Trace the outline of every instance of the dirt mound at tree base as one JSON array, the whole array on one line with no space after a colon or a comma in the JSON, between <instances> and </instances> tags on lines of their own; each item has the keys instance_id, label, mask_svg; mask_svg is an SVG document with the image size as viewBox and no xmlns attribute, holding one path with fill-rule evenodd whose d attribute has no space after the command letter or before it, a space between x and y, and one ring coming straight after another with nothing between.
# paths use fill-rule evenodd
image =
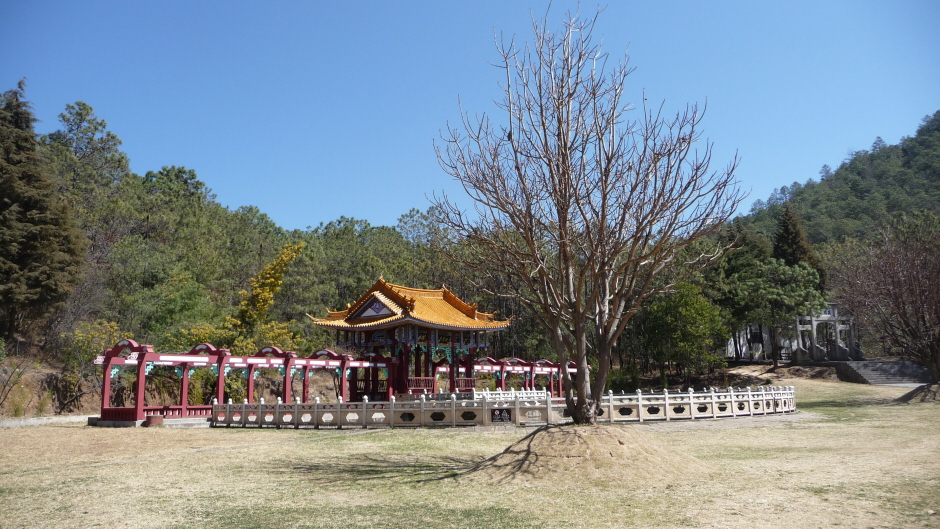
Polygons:
<instances>
[{"instance_id":1,"label":"dirt mound at tree base","mask_svg":"<svg viewBox=\"0 0 940 529\"><path fill-rule=\"evenodd\" d=\"M631 427L603 426L556 426L541 428L512 445L503 452L484 461L464 476L469 479L503 483L522 484L551 482L601 486L613 484L653 486L691 480L711 470L709 466L690 456L662 446L652 438Z\"/></svg>"},{"instance_id":2,"label":"dirt mound at tree base","mask_svg":"<svg viewBox=\"0 0 940 529\"><path fill-rule=\"evenodd\" d=\"M903 403L930 402L940 402L940 384L934 384L930 385L924 385L914 389L908 393L898 398L896 402Z\"/></svg>"},{"instance_id":3,"label":"dirt mound at tree base","mask_svg":"<svg viewBox=\"0 0 940 529\"><path fill-rule=\"evenodd\" d=\"M729 385L735 387L779 385L786 384L781 379L793 378L838 381L838 376L834 367L822 366L791 366L774 368L768 365L745 365L728 369L725 375L726 379L724 384L720 383L708 384L717 387L725 387Z\"/></svg>"},{"instance_id":4,"label":"dirt mound at tree base","mask_svg":"<svg viewBox=\"0 0 940 529\"><path fill-rule=\"evenodd\" d=\"M838 377L836 370L832 367L810 366L793 366L786 368L778 368L773 374L787 378L794 378L837 381Z\"/></svg>"}]
</instances>

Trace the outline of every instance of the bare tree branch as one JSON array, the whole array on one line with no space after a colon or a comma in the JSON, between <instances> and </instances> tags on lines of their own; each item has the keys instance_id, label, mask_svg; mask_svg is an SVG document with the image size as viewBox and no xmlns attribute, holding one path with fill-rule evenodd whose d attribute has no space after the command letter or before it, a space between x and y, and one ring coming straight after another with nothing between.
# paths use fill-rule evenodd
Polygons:
<instances>
[{"instance_id":1,"label":"bare tree branch","mask_svg":"<svg viewBox=\"0 0 940 529\"><path fill-rule=\"evenodd\" d=\"M626 57L614 65L592 38L597 16L585 21L569 14L561 31L554 33L547 30L547 19L533 20L534 40L519 50L514 40L496 43L506 77L503 99L496 105L506 122L496 125L486 114L473 118L461 108L461 128L448 127L436 149L441 167L458 181L474 203L474 215L467 214L445 195L432 198L440 220L463 250L450 257L488 277L501 278L508 291L491 293L511 297L527 305L550 334L561 360L573 359L582 375L573 380L566 370L565 385L569 405L577 422L594 422L596 400L605 386L614 344L643 300L711 261L725 249L720 247L692 262L676 262L679 251L713 232L733 214L742 197L733 178L737 158L721 171L709 171L713 147L700 139L701 112L695 104L667 119L659 109L643 107L637 120L625 119L634 106L623 102L626 82L632 70ZM593 345L599 364L592 385L588 372L588 355ZM673 271L668 282L658 281L665 270Z\"/></svg>"},{"instance_id":2,"label":"bare tree branch","mask_svg":"<svg viewBox=\"0 0 940 529\"><path fill-rule=\"evenodd\" d=\"M844 305L879 334L883 340L901 355L921 363L930 370L935 380L940 380L940 218L924 213L909 219L900 219L884 230L870 243L847 243L836 257L832 272L835 299Z\"/></svg>"}]
</instances>

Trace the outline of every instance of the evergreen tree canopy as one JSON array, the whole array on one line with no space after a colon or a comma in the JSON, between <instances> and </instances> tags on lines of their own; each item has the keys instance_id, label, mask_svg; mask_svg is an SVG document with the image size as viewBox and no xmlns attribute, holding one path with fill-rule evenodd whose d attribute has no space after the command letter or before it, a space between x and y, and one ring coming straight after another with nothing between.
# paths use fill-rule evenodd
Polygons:
<instances>
[{"instance_id":1,"label":"evergreen tree canopy","mask_svg":"<svg viewBox=\"0 0 940 529\"><path fill-rule=\"evenodd\" d=\"M732 250L726 253L715 265L704 270L694 282L711 301L721 308L724 322L729 328L736 329L749 323L750 313L755 308L751 305L752 301L741 296L736 285L743 279L754 277L762 262L772 256L772 242L743 223L736 221L725 227L715 243L725 246L733 245Z\"/></svg>"},{"instance_id":2,"label":"evergreen tree canopy","mask_svg":"<svg viewBox=\"0 0 940 529\"><path fill-rule=\"evenodd\" d=\"M20 81L17 88L4 93L0 105L0 335L11 336L18 331L25 318L41 316L56 304L64 300L80 269L83 253L82 234L74 227L65 204L58 198L53 182L46 176L33 127L35 119L28 102L24 100L25 83Z\"/></svg>"},{"instance_id":3,"label":"evergreen tree canopy","mask_svg":"<svg viewBox=\"0 0 940 529\"><path fill-rule=\"evenodd\" d=\"M651 355L653 360L663 366L669 361L680 365L688 385L692 373L703 373L708 369L722 364L722 359L714 353L721 348L728 337L728 331L722 324L719 307L709 301L697 286L687 283L680 283L670 292L661 293L653 297L649 306L638 314L636 325L639 345Z\"/></svg>"},{"instance_id":4,"label":"evergreen tree canopy","mask_svg":"<svg viewBox=\"0 0 940 529\"><path fill-rule=\"evenodd\" d=\"M783 261L786 266L795 266L802 261L818 272L821 291L825 281L825 274L819 258L805 234L800 217L788 204L784 204L777 231L774 237L772 257Z\"/></svg>"},{"instance_id":5,"label":"evergreen tree canopy","mask_svg":"<svg viewBox=\"0 0 940 529\"><path fill-rule=\"evenodd\" d=\"M771 328L773 335L773 360L776 367L779 356L779 342L776 335L776 330L789 328L799 316L818 312L825 308L825 298L817 289L819 278L817 272L804 262L800 262L793 266L788 266L781 260L771 258L762 262L753 272L752 277L740 277L737 283L738 296L750 309L746 321L767 325Z\"/></svg>"}]
</instances>

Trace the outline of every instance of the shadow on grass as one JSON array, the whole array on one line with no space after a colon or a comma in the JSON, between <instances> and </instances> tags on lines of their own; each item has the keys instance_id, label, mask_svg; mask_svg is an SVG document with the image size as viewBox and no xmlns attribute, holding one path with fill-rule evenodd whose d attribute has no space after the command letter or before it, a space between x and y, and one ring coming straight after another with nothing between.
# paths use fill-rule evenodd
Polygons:
<instances>
[{"instance_id":1,"label":"shadow on grass","mask_svg":"<svg viewBox=\"0 0 940 529\"><path fill-rule=\"evenodd\" d=\"M478 465L480 461L451 457L404 457L384 456L380 457L364 455L341 461L333 460L291 466L290 471L316 483L325 484L339 482L374 482L419 483L454 479L470 471Z\"/></svg>"},{"instance_id":2,"label":"shadow on grass","mask_svg":"<svg viewBox=\"0 0 940 529\"><path fill-rule=\"evenodd\" d=\"M533 445L537 437L542 437L547 433L552 434L552 442L559 446L575 446L581 442L580 436L574 429L551 425L538 428L521 439L508 447L501 453L489 458L482 460L464 473L468 476L478 472L485 474L488 481L495 483L511 483L515 476L530 474L537 468L540 458L539 450L534 449ZM543 444L542 449L547 449Z\"/></svg>"},{"instance_id":3,"label":"shadow on grass","mask_svg":"<svg viewBox=\"0 0 940 529\"><path fill-rule=\"evenodd\" d=\"M389 498L369 498L377 503L357 506L305 503L288 507L266 506L261 516L258 507L221 510L214 509L201 512L201 526L234 527L246 529L279 528L286 527L347 528L352 527L394 529L411 529L417 525L431 523L437 529L541 529L558 526L544 521L521 515L510 505L483 505L461 508L449 507L438 502L427 502L419 499L406 497ZM171 526L182 528L193 527L192 522Z\"/></svg>"},{"instance_id":4,"label":"shadow on grass","mask_svg":"<svg viewBox=\"0 0 940 529\"><path fill-rule=\"evenodd\" d=\"M394 456L356 456L342 461L330 460L291 466L290 470L316 483L350 482L393 481L400 483L420 483L462 478L482 470L488 471L492 480L501 481L497 476L503 476L508 482L515 473L528 473L539 460L539 455L533 448L534 437L549 429L563 430L556 426L547 426L538 429L508 447L501 453L489 458L469 459L454 457L412 456L408 457Z\"/></svg>"},{"instance_id":5,"label":"shadow on grass","mask_svg":"<svg viewBox=\"0 0 940 529\"><path fill-rule=\"evenodd\" d=\"M842 400L820 400L804 402L797 402L797 410L807 410L820 411L829 408L861 408L873 406L881 406L897 404L896 399L888 398L862 398L856 399L851 398Z\"/></svg>"}]
</instances>

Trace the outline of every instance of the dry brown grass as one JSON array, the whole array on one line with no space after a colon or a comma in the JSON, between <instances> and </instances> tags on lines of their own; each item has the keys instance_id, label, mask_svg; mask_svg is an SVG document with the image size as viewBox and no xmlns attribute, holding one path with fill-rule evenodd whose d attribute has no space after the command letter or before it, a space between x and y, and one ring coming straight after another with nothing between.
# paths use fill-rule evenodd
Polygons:
<instances>
[{"instance_id":1,"label":"dry brown grass","mask_svg":"<svg viewBox=\"0 0 940 529\"><path fill-rule=\"evenodd\" d=\"M655 473L640 476L611 465L603 483L573 475L546 480L483 482L470 478L467 472L524 437L526 433L476 433L464 430L312 431L237 429L187 430L155 429L100 429L76 426L31 427L0 431L0 527L409 527L425 523L437 528L547 527L940 527L940 515L930 515L927 510L940 511L940 436L935 435L940 408L936 403L901 405L891 403L907 389L864 386L814 379L777 379L778 384L797 385L799 414L781 417L650 423L625 428L625 438L651 438L674 462L693 457L713 470L703 475L693 472L680 479L664 479ZM786 373L759 373L754 376L779 377ZM662 475L672 466L665 461Z\"/></svg>"}]
</instances>

